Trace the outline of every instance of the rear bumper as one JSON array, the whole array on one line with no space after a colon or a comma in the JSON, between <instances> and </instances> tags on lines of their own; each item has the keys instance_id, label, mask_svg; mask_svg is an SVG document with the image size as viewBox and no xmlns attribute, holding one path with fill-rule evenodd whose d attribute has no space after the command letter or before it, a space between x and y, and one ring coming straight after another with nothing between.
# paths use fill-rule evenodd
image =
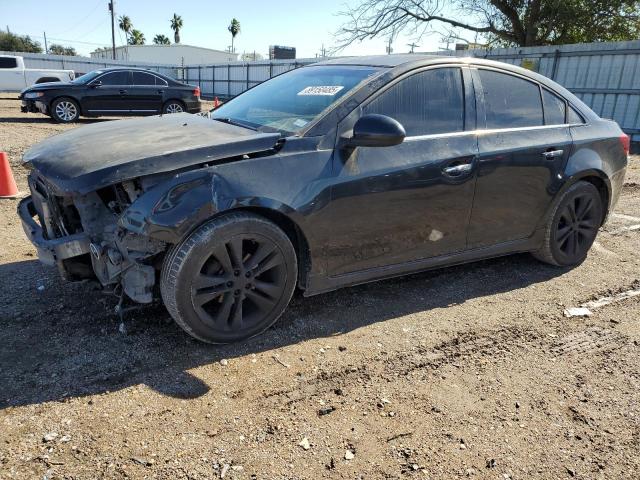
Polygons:
<instances>
[{"instance_id":1,"label":"rear bumper","mask_svg":"<svg viewBox=\"0 0 640 480\"><path fill-rule=\"evenodd\" d=\"M611 176L610 180L611 194L610 204L608 209L608 213L612 212L615 208L618 202L621 192L623 188L624 181L626 174L626 167L620 170Z\"/></svg>"},{"instance_id":2,"label":"rear bumper","mask_svg":"<svg viewBox=\"0 0 640 480\"><path fill-rule=\"evenodd\" d=\"M46 212L41 209L41 214L36 208L36 203L39 199L35 199L32 195L20 201L18 205L18 214L21 220L24 231L30 242L36 247L39 259L44 263L48 265L57 265L61 270L64 269L62 262L67 259L88 253L90 252L90 240L86 234L76 234L60 238L50 239L46 239L42 228L35 220L35 217L41 215L46 216Z\"/></svg>"},{"instance_id":3,"label":"rear bumper","mask_svg":"<svg viewBox=\"0 0 640 480\"><path fill-rule=\"evenodd\" d=\"M186 109L188 113L199 113L201 110L201 102L199 100L191 102L187 102L185 103Z\"/></svg>"}]
</instances>

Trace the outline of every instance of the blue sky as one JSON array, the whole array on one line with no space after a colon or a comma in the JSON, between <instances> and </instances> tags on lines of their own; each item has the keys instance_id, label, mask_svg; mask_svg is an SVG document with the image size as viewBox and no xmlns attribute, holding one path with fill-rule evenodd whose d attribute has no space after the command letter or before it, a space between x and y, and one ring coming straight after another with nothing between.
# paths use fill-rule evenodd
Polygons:
<instances>
[{"instance_id":1,"label":"blue sky","mask_svg":"<svg viewBox=\"0 0 640 480\"><path fill-rule=\"evenodd\" d=\"M246 1L206 0L197 1L141 0L115 0L116 15L127 14L131 19L134 27L142 31L150 44L155 34L165 34L173 41L173 34L168 25L174 12L182 16L184 25L181 35L181 43L225 50L230 44L230 35L226 28L233 16L240 21L242 29L235 42L237 53L256 51L267 56L269 44L296 46L298 58L315 57L323 45L329 49L335 42L333 34L344 20L336 14L345 8L345 0L327 0L312 2L301 0L250 0ZM4 29L8 26L12 32L30 35L44 45L42 37L45 30L49 42L75 47L78 53L86 55L97 47L111 45L110 20L107 7L108 0L0 0L0 27ZM348 55L385 54L385 39L374 39L348 48L342 53ZM422 38L416 51L436 51L440 46L441 35L434 34ZM412 38L400 36L393 44L395 53L407 52ZM116 44L124 44L124 33L116 30ZM359 0L349 0L352 4Z\"/></svg>"}]
</instances>

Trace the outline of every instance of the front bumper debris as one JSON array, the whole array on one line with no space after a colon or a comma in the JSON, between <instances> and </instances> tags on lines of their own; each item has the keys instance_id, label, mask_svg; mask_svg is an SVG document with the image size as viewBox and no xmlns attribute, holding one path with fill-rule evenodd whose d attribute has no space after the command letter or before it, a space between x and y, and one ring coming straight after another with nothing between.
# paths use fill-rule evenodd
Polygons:
<instances>
[{"instance_id":1,"label":"front bumper debris","mask_svg":"<svg viewBox=\"0 0 640 480\"><path fill-rule=\"evenodd\" d=\"M36 202L40 201L42 207L42 199L35 198L38 194L36 193L20 201L18 208L18 213L20 217L25 234L31 243L36 247L39 259L44 263L52 266L57 265L60 270L64 269L62 262L67 259L81 255L86 254L90 252L90 241L88 236L83 233L74 234L59 238L50 239L46 238L42 228L34 219L39 215L46 215L43 209L39 212L36 208Z\"/></svg>"}]
</instances>

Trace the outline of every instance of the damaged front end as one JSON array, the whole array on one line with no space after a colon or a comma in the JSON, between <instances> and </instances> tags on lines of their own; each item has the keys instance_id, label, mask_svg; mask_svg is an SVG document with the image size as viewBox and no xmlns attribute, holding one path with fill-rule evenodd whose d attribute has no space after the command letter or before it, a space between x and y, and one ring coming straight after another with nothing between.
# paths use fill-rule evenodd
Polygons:
<instances>
[{"instance_id":1,"label":"damaged front end","mask_svg":"<svg viewBox=\"0 0 640 480\"><path fill-rule=\"evenodd\" d=\"M119 220L125 210L143 193L142 186L138 180L126 181L85 194L58 194L50 184L34 170L29 177L30 196L20 202L18 209L26 235L37 248L39 258L43 263L56 266L64 278L70 280L97 279L103 286L113 288L121 284L125 294L135 301L141 303L151 303L156 274L167 246L166 242L134 233L119 226Z\"/></svg>"}]
</instances>

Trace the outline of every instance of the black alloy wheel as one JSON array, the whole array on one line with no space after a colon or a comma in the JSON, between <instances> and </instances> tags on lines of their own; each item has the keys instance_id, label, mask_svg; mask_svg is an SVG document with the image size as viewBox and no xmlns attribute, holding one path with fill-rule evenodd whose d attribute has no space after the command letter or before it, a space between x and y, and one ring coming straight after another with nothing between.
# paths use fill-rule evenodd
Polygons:
<instances>
[{"instance_id":1,"label":"black alloy wheel","mask_svg":"<svg viewBox=\"0 0 640 480\"><path fill-rule=\"evenodd\" d=\"M295 252L287 236L275 225L260 217L249 214L232 214L215 220L204 225L173 250L166 260L161 283L162 296L172 317L189 333L198 339L212 343L227 343L250 337L268 328L283 312L291 297L296 283L297 267Z\"/></svg>"},{"instance_id":2,"label":"black alloy wheel","mask_svg":"<svg viewBox=\"0 0 640 480\"><path fill-rule=\"evenodd\" d=\"M533 253L536 257L545 262L560 266L568 266L580 264L586 258L587 254L595 239L603 219L603 208L600 193L594 185L588 182L580 181L570 187L557 204L549 225L548 223L544 247L540 251Z\"/></svg>"}]
</instances>

